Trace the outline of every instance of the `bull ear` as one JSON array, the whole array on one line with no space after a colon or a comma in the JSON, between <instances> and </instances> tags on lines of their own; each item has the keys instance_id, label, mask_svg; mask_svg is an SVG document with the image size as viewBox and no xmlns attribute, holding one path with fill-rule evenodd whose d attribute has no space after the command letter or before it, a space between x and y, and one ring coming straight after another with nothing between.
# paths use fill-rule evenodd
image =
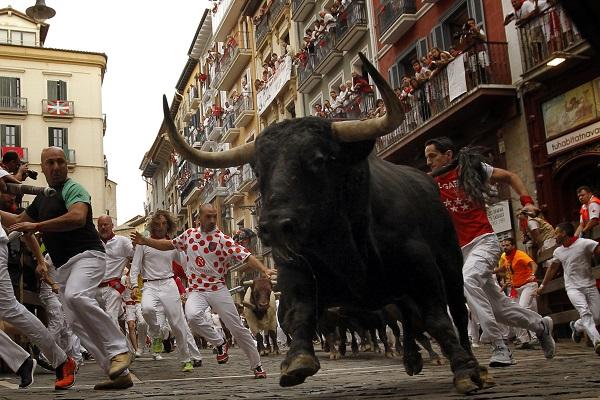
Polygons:
<instances>
[{"instance_id":1,"label":"bull ear","mask_svg":"<svg viewBox=\"0 0 600 400\"><path fill-rule=\"evenodd\" d=\"M340 151L337 157L339 161L345 164L353 164L357 163L366 159L373 150L375 144L375 140L365 140L367 141L349 142L339 142Z\"/></svg>"}]
</instances>

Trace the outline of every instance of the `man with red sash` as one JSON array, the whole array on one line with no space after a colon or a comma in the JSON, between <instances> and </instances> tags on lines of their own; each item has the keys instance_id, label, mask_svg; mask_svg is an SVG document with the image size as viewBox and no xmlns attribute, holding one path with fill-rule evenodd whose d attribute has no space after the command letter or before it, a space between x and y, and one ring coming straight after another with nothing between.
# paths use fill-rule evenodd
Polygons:
<instances>
[{"instance_id":1,"label":"man with red sash","mask_svg":"<svg viewBox=\"0 0 600 400\"><path fill-rule=\"evenodd\" d=\"M575 236L590 238L593 230L600 222L600 198L594 196L591 190L588 186L582 186L577 189L577 195L579 200L582 205L580 209L580 223L575 233Z\"/></svg>"},{"instance_id":2,"label":"man with red sash","mask_svg":"<svg viewBox=\"0 0 600 400\"><path fill-rule=\"evenodd\" d=\"M439 187L442 201L451 215L464 258L463 274L464 280L464 290L469 309L476 314L485 333L492 341L493 351L489 366L494 367L511 366L514 362L512 354L504 342L499 324L511 325L535 332L542 346L546 358L554 358L555 346L552 336L553 322L548 316L543 318L536 312L523 308L502 294L493 274L502 252L486 213L485 196L491 193L489 183L501 182L508 183L519 196L524 208L533 207L533 200L528 194L523 182L512 172L490 166L484 162L484 158L480 153L469 148L462 149L455 160L454 155L454 144L447 136L426 141L425 154L426 160Z\"/></svg>"}]
</instances>

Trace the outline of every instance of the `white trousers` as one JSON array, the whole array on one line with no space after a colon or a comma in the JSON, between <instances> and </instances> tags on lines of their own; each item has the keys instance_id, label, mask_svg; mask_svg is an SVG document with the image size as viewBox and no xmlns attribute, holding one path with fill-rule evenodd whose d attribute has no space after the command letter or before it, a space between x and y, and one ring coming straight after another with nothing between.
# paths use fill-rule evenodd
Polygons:
<instances>
[{"instance_id":1,"label":"white trousers","mask_svg":"<svg viewBox=\"0 0 600 400\"><path fill-rule=\"evenodd\" d=\"M99 305L97 299L98 286L104 277L105 269L105 254L97 251L86 251L71 258L68 262L58 269L58 278L61 288L62 303L68 322L72 324L73 330L87 350L92 354L102 369L108 374L112 357L129 351L125 337L109 316Z\"/></svg>"},{"instance_id":2,"label":"white trousers","mask_svg":"<svg viewBox=\"0 0 600 400\"><path fill-rule=\"evenodd\" d=\"M185 307L185 313L190 327L193 332L203 337L214 346L223 345L224 339L216 330L212 318L208 319L205 314L206 309L210 306L214 312L218 314L222 322L230 331L236 342L245 353L249 361L251 370L262 364L256 347L256 343L249 330L242 325L239 315L229 292L224 285L218 291L205 292L193 291L188 295Z\"/></svg>"},{"instance_id":3,"label":"white trousers","mask_svg":"<svg viewBox=\"0 0 600 400\"><path fill-rule=\"evenodd\" d=\"M600 335L596 327L597 324L600 324L600 295L597 288L592 286L593 287L573 289L567 290L567 294L572 304L581 317L575 323L575 329L579 332L585 331L594 344L600 340Z\"/></svg>"},{"instance_id":4,"label":"white trousers","mask_svg":"<svg viewBox=\"0 0 600 400\"><path fill-rule=\"evenodd\" d=\"M538 287L538 282L530 282L520 287L515 289L518 295L518 302L520 306L526 309L536 312L538 311L537 304L537 299L535 294ZM528 342L535 337L535 332L530 331L520 328L516 328L516 334L517 338L523 343Z\"/></svg>"},{"instance_id":5,"label":"white trousers","mask_svg":"<svg viewBox=\"0 0 600 400\"><path fill-rule=\"evenodd\" d=\"M58 294L54 293L50 285L43 281L40 286L39 298L45 309L47 317L47 329L54 338L54 340L65 352L79 363L83 360L79 343L79 338L73 334L72 328L67 322L63 308L60 302Z\"/></svg>"},{"instance_id":6,"label":"white trousers","mask_svg":"<svg viewBox=\"0 0 600 400\"><path fill-rule=\"evenodd\" d=\"M120 293L115 289L109 286L98 287L97 296L96 298L101 308L106 312L113 321L116 326L119 327L119 316L122 312L122 297Z\"/></svg>"},{"instance_id":7,"label":"white trousers","mask_svg":"<svg viewBox=\"0 0 600 400\"><path fill-rule=\"evenodd\" d=\"M497 282L493 277L493 268L497 266L501 253L497 238L494 234L481 236L462 248L464 262L463 271L465 296L470 310L475 313L485 335L491 339L492 343L497 343L503 339L502 330L498 323L522 328L536 332L542 330L542 318L537 312L525 309L502 293Z\"/></svg>"},{"instance_id":8,"label":"white trousers","mask_svg":"<svg viewBox=\"0 0 600 400\"><path fill-rule=\"evenodd\" d=\"M21 304L16 299L7 266L8 256L7 243L0 243L0 319L8 322L25 335L35 344L39 347L55 368L65 362L67 358L66 354L57 344L51 334L41 321L30 312ZM15 373L23 363L29 356L27 352L11 340L9 336L3 332L0 333L0 356Z\"/></svg>"},{"instance_id":9,"label":"white trousers","mask_svg":"<svg viewBox=\"0 0 600 400\"><path fill-rule=\"evenodd\" d=\"M181 362L190 362L190 357L188 335L185 328L187 324L176 284L173 278L169 278L155 281L149 281L144 283L142 298L142 313L148 325L149 331L149 335L154 339L158 337L163 338L160 332L160 326L157 317L157 308L161 305L164 311L164 314L170 322L171 328L178 344L179 358Z\"/></svg>"},{"instance_id":10,"label":"white trousers","mask_svg":"<svg viewBox=\"0 0 600 400\"><path fill-rule=\"evenodd\" d=\"M142 312L141 303L137 303L130 305L126 305L126 322L133 321L136 323L136 329L138 345L138 349L145 349L146 343L146 338L148 331L148 325L143 317Z\"/></svg>"}]
</instances>

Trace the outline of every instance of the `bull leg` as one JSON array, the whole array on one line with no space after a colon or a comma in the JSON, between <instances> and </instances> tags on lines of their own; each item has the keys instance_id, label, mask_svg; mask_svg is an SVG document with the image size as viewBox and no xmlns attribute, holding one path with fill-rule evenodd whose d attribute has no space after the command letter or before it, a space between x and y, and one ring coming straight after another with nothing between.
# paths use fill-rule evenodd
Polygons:
<instances>
[{"instance_id":1,"label":"bull leg","mask_svg":"<svg viewBox=\"0 0 600 400\"><path fill-rule=\"evenodd\" d=\"M277 337L277 331L272 329L268 331L268 337L269 335L273 344L273 350L276 355L278 355L280 354L280 350L278 346Z\"/></svg>"},{"instance_id":2,"label":"bull leg","mask_svg":"<svg viewBox=\"0 0 600 400\"><path fill-rule=\"evenodd\" d=\"M389 325L393 333L395 340L394 347L395 351L395 355L399 355L403 354L403 351L401 339L401 335L399 327L396 321L389 321L388 324Z\"/></svg>"},{"instance_id":3,"label":"bull leg","mask_svg":"<svg viewBox=\"0 0 600 400\"><path fill-rule=\"evenodd\" d=\"M418 305L425 330L435 339L449 359L454 376L455 389L461 393L471 393L483 387L483 383L480 376L480 368L476 359L460 345L452 323L446 311L446 298L443 283L443 279L428 246L424 243L414 239L409 239L404 242L403 250L406 257L406 265L412 265L413 288L428 288L428 291L418 290L411 290L412 297Z\"/></svg>"},{"instance_id":4,"label":"bull leg","mask_svg":"<svg viewBox=\"0 0 600 400\"><path fill-rule=\"evenodd\" d=\"M272 350L270 339L270 334L268 330L264 330L266 331L263 331L264 335L265 347L265 355L271 354Z\"/></svg>"},{"instance_id":5,"label":"bull leg","mask_svg":"<svg viewBox=\"0 0 600 400\"><path fill-rule=\"evenodd\" d=\"M442 365L443 363L439 355L433 350L431 342L427 336L422 333L418 333L416 336L416 339L423 348L428 352L430 360L434 363L438 365Z\"/></svg>"},{"instance_id":6,"label":"bull leg","mask_svg":"<svg viewBox=\"0 0 600 400\"><path fill-rule=\"evenodd\" d=\"M347 330L344 326L340 324L338 328L339 336L339 352L341 357L345 357L346 356L347 346L347 338L346 334Z\"/></svg>"},{"instance_id":7,"label":"bull leg","mask_svg":"<svg viewBox=\"0 0 600 400\"><path fill-rule=\"evenodd\" d=\"M410 376L420 373L423 367L423 360L420 354L419 349L415 341L415 336L414 334L415 330L413 325L412 314L403 308L403 313L404 317L402 322L404 330L403 363L404 364L406 373ZM398 306L402 308L402 305Z\"/></svg>"},{"instance_id":8,"label":"bull leg","mask_svg":"<svg viewBox=\"0 0 600 400\"><path fill-rule=\"evenodd\" d=\"M386 328L386 324L381 320L378 327L379 336L383 344L385 357L392 358L394 357L393 352L390 347L390 346L387 335Z\"/></svg>"},{"instance_id":9,"label":"bull leg","mask_svg":"<svg viewBox=\"0 0 600 400\"><path fill-rule=\"evenodd\" d=\"M255 336L257 343L257 348L258 352L260 355L264 355L265 348L264 347L264 342L262 334L260 331L258 331Z\"/></svg>"},{"instance_id":10,"label":"bull leg","mask_svg":"<svg viewBox=\"0 0 600 400\"><path fill-rule=\"evenodd\" d=\"M351 348L353 355L358 355L359 353L359 346L357 341L355 332L352 330L350 330L351 338Z\"/></svg>"},{"instance_id":11,"label":"bull leg","mask_svg":"<svg viewBox=\"0 0 600 400\"><path fill-rule=\"evenodd\" d=\"M381 349L378 342L377 334L377 330L376 328L373 328L369 329L369 332L372 344L372 351L376 353L381 353Z\"/></svg>"},{"instance_id":12,"label":"bull leg","mask_svg":"<svg viewBox=\"0 0 600 400\"><path fill-rule=\"evenodd\" d=\"M282 291L278 313L279 321L283 321L284 330L294 338L281 365L280 385L285 387L297 385L303 383L306 378L317 373L320 368L320 363L315 355L312 340L313 335L316 329L317 315L321 315L323 309L317 306L314 298L315 294L312 275L307 276L306 269L294 265L284 266L280 264L278 281Z\"/></svg>"}]
</instances>

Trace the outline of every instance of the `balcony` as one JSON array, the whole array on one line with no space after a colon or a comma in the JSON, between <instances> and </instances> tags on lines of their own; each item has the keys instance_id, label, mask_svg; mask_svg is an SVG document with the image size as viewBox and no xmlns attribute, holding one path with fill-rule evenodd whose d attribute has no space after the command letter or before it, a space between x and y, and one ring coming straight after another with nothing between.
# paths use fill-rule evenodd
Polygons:
<instances>
[{"instance_id":1,"label":"balcony","mask_svg":"<svg viewBox=\"0 0 600 400\"><path fill-rule=\"evenodd\" d=\"M199 91L198 87L194 85L190 87L188 94L190 109L194 112L197 110L201 102L200 97Z\"/></svg>"},{"instance_id":2,"label":"balcony","mask_svg":"<svg viewBox=\"0 0 600 400\"><path fill-rule=\"evenodd\" d=\"M512 84L508 55L507 42L486 42L469 49L446 66L441 68L428 82L413 91L411 95L403 99L402 104L405 111L405 118L402 124L392 132L377 139L377 151L378 155L393 162L405 162L414 158L415 152L422 152L422 145L427 138L445 135L450 131L460 130L464 126L471 125L473 121L478 120L492 109L497 111L514 107L516 99L516 90ZM453 77L449 83L449 76Z\"/></svg>"},{"instance_id":3,"label":"balcony","mask_svg":"<svg viewBox=\"0 0 600 400\"><path fill-rule=\"evenodd\" d=\"M186 181L180 184L180 197L182 200L182 205L186 205L195 198L196 198L200 191L199 184L202 178L201 174L197 173L192 173Z\"/></svg>"},{"instance_id":4,"label":"balcony","mask_svg":"<svg viewBox=\"0 0 600 400\"><path fill-rule=\"evenodd\" d=\"M394 44L415 24L417 20L415 0L388 0L381 8L377 16L379 27L379 39L381 43L388 44Z\"/></svg>"},{"instance_id":5,"label":"balcony","mask_svg":"<svg viewBox=\"0 0 600 400\"><path fill-rule=\"evenodd\" d=\"M336 34L338 38L336 48L341 51L345 51L353 49L358 41L359 41L368 29L367 24L367 9L364 1L354 0L348 4L346 8L338 17L338 24Z\"/></svg>"},{"instance_id":6,"label":"balcony","mask_svg":"<svg viewBox=\"0 0 600 400\"><path fill-rule=\"evenodd\" d=\"M74 116L74 102L65 100L55 100L44 99L42 102L42 114L44 117L59 118L65 118L72 119Z\"/></svg>"},{"instance_id":7,"label":"balcony","mask_svg":"<svg viewBox=\"0 0 600 400\"><path fill-rule=\"evenodd\" d=\"M207 203L211 202L214 198L219 196L223 197L227 195L227 188L221 184L221 179L215 175L206 185L204 189L206 193L205 197L204 202Z\"/></svg>"},{"instance_id":8,"label":"balcony","mask_svg":"<svg viewBox=\"0 0 600 400\"><path fill-rule=\"evenodd\" d=\"M65 155L67 160L67 164L72 166L76 165L76 151L73 149L64 149L65 151Z\"/></svg>"},{"instance_id":9,"label":"balcony","mask_svg":"<svg viewBox=\"0 0 600 400\"><path fill-rule=\"evenodd\" d=\"M252 92L242 92L242 93L238 100L234 104L234 108L235 118L234 123L235 127L239 128L244 127L252 120L255 114L255 109L254 111Z\"/></svg>"},{"instance_id":10,"label":"balcony","mask_svg":"<svg viewBox=\"0 0 600 400\"><path fill-rule=\"evenodd\" d=\"M539 77L549 78L564 72L564 65L577 62L581 62L588 58L582 54L589 50L589 46L568 16L560 4L548 8L544 11L518 23L518 28L524 79L541 78ZM547 62L556 58L563 58L561 67L546 66Z\"/></svg>"},{"instance_id":11,"label":"balcony","mask_svg":"<svg viewBox=\"0 0 600 400\"><path fill-rule=\"evenodd\" d=\"M207 140L203 142L201 146L201 150L206 151L215 151L217 143L215 141L211 140Z\"/></svg>"},{"instance_id":12,"label":"balcony","mask_svg":"<svg viewBox=\"0 0 600 400\"><path fill-rule=\"evenodd\" d=\"M301 62L297 69L298 73L299 81L298 88L298 92L305 93L310 93L322 80L323 76L315 72L316 60L316 54L309 54L304 62Z\"/></svg>"},{"instance_id":13,"label":"balcony","mask_svg":"<svg viewBox=\"0 0 600 400\"><path fill-rule=\"evenodd\" d=\"M248 45L249 41L247 37L247 33L243 32L237 39L242 41L242 43L235 42L235 46L228 47L225 52L220 61L218 71L215 77L216 82L215 87L218 90L227 90L232 86L236 78L240 76L252 58L252 51Z\"/></svg>"},{"instance_id":14,"label":"balcony","mask_svg":"<svg viewBox=\"0 0 600 400\"><path fill-rule=\"evenodd\" d=\"M185 101L184 110L183 121L186 123L190 122L192 118L195 113L195 111L190 108L190 104L186 102Z\"/></svg>"},{"instance_id":15,"label":"balcony","mask_svg":"<svg viewBox=\"0 0 600 400\"><path fill-rule=\"evenodd\" d=\"M242 192L247 192L251 190L255 186L256 182L256 178L254 172L249 164L243 164L242 171L241 182L238 189Z\"/></svg>"},{"instance_id":16,"label":"balcony","mask_svg":"<svg viewBox=\"0 0 600 400\"><path fill-rule=\"evenodd\" d=\"M268 13L265 13L259 23L256 25L255 32L255 44L257 49L260 49L262 45L267 37L270 31L269 22L268 23L269 17Z\"/></svg>"},{"instance_id":17,"label":"balcony","mask_svg":"<svg viewBox=\"0 0 600 400\"><path fill-rule=\"evenodd\" d=\"M315 73L325 75L339 63L343 60L343 52L336 49L338 35L331 32L323 36L315 45L316 59Z\"/></svg>"},{"instance_id":18,"label":"balcony","mask_svg":"<svg viewBox=\"0 0 600 400\"><path fill-rule=\"evenodd\" d=\"M204 131L200 131L202 132L198 132L194 135L193 136L193 145L191 145L195 148L201 148L204 142L208 141L207 140L206 133L205 135Z\"/></svg>"},{"instance_id":19,"label":"balcony","mask_svg":"<svg viewBox=\"0 0 600 400\"><path fill-rule=\"evenodd\" d=\"M279 65L272 76L268 80L263 87L257 94L257 110L259 114L262 114L273 101L284 89L292 77L292 62L291 57L287 56L284 60L284 62Z\"/></svg>"},{"instance_id":20,"label":"balcony","mask_svg":"<svg viewBox=\"0 0 600 400\"><path fill-rule=\"evenodd\" d=\"M241 200L245 197L245 193L239 190L242 181L242 177L240 176L239 172L235 172L226 182L227 192L227 196L224 200L224 204L235 204Z\"/></svg>"},{"instance_id":21,"label":"balcony","mask_svg":"<svg viewBox=\"0 0 600 400\"><path fill-rule=\"evenodd\" d=\"M223 125L222 129L223 133L221 138L221 142L226 143L232 143L238 136L240 132L240 129L236 128L234 123L236 115L235 111L231 111L233 112L226 113L223 119Z\"/></svg>"},{"instance_id":22,"label":"balcony","mask_svg":"<svg viewBox=\"0 0 600 400\"><path fill-rule=\"evenodd\" d=\"M285 14L283 11L289 8L290 0L273 0L269 10L269 16L270 20L269 21L273 26L277 26L279 21L280 17Z\"/></svg>"},{"instance_id":23,"label":"balcony","mask_svg":"<svg viewBox=\"0 0 600 400\"><path fill-rule=\"evenodd\" d=\"M209 141L216 141L220 138L222 131L221 122L222 124L221 120L213 116L209 119L209 123L205 126L205 130L207 137Z\"/></svg>"},{"instance_id":24,"label":"balcony","mask_svg":"<svg viewBox=\"0 0 600 400\"><path fill-rule=\"evenodd\" d=\"M310 15L316 3L316 0L292 0L292 20L298 22L302 22L306 20Z\"/></svg>"},{"instance_id":25,"label":"balcony","mask_svg":"<svg viewBox=\"0 0 600 400\"><path fill-rule=\"evenodd\" d=\"M213 7L212 18L212 30L214 39L219 42L224 42L228 33L234 29L241 11L244 7L245 0L223 0L218 3L215 10Z\"/></svg>"},{"instance_id":26,"label":"balcony","mask_svg":"<svg viewBox=\"0 0 600 400\"><path fill-rule=\"evenodd\" d=\"M24 147L10 146L2 146L0 149L1 153L2 158L3 157L5 153L11 151L17 153L17 154L22 162L28 162L28 148Z\"/></svg>"},{"instance_id":27,"label":"balcony","mask_svg":"<svg viewBox=\"0 0 600 400\"><path fill-rule=\"evenodd\" d=\"M202 100L205 105L210 105L212 104L217 93L217 90L211 86L212 81L211 83L206 83L205 87L203 91Z\"/></svg>"},{"instance_id":28,"label":"balcony","mask_svg":"<svg viewBox=\"0 0 600 400\"><path fill-rule=\"evenodd\" d=\"M23 115L27 114L28 110L27 103L27 98L19 97L0 96L0 114L12 114Z\"/></svg>"}]
</instances>

